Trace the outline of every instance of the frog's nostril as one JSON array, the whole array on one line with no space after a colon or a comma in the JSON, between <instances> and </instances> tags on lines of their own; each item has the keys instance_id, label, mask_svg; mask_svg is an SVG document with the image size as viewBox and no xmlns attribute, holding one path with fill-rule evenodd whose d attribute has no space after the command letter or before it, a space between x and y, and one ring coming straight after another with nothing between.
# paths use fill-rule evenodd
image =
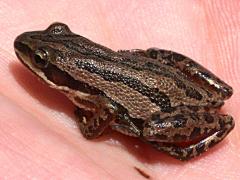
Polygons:
<instances>
[{"instance_id":1,"label":"frog's nostril","mask_svg":"<svg viewBox=\"0 0 240 180\"><path fill-rule=\"evenodd\" d=\"M29 49L28 46L21 42L17 41L15 41L14 44L15 51L17 51L26 55L29 53Z\"/></svg>"},{"instance_id":2,"label":"frog's nostril","mask_svg":"<svg viewBox=\"0 0 240 180\"><path fill-rule=\"evenodd\" d=\"M14 42L14 48L18 50L21 50L22 44L21 42L17 41L17 38Z\"/></svg>"},{"instance_id":3,"label":"frog's nostril","mask_svg":"<svg viewBox=\"0 0 240 180\"><path fill-rule=\"evenodd\" d=\"M14 41L14 48L17 50L21 51L24 46L27 46L23 44L27 44L25 42L27 41L28 37L27 33L23 33L19 35L19 37L18 35Z\"/></svg>"},{"instance_id":4,"label":"frog's nostril","mask_svg":"<svg viewBox=\"0 0 240 180\"><path fill-rule=\"evenodd\" d=\"M17 37L14 42L14 44L15 52L19 54L19 53L22 54L29 55L29 54L31 51L29 47L25 44L23 43L25 42L21 41L22 38L21 37Z\"/></svg>"}]
</instances>

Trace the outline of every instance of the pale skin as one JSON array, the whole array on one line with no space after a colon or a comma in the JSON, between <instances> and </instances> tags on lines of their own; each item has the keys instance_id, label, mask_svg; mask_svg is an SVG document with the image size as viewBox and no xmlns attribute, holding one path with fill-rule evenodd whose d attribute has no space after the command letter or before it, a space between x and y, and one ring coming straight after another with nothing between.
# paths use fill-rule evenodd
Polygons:
<instances>
[{"instance_id":1,"label":"pale skin","mask_svg":"<svg viewBox=\"0 0 240 180\"><path fill-rule=\"evenodd\" d=\"M155 179L181 179L192 178L199 179L203 177L210 179L239 179L240 162L239 105L240 84L239 44L237 37L237 30L239 26L237 14L239 9L239 2L235 1L164 1L157 2L139 1L130 1L126 3L119 1L100 1L88 2L84 1L71 4L45 2L30 4L25 1L12 2L0 1L0 7L4 7L2 11L0 39L0 68L0 127L0 176L8 179L25 178L58 179L63 178L100 179L139 179L144 178L133 167L138 167ZM73 112L74 108L70 101L63 95L40 82L18 61L13 49L13 41L16 36L25 31L40 30L44 29L54 21L60 21L69 25L72 30L94 41L102 44L115 50L139 48L145 49L153 46L176 51L188 56L207 67L233 87L234 93L231 99L226 102L222 111L231 115L235 118L236 127L224 141L199 157L187 162L181 162L172 158L133 138L109 131L100 138L93 141L85 140L76 125Z\"/></svg>"}]
</instances>

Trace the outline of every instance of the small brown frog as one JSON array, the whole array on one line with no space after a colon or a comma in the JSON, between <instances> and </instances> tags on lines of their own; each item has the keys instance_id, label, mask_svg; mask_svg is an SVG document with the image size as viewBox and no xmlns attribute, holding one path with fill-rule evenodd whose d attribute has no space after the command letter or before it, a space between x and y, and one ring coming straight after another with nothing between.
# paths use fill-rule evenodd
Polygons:
<instances>
[{"instance_id":1,"label":"small brown frog","mask_svg":"<svg viewBox=\"0 0 240 180\"><path fill-rule=\"evenodd\" d=\"M230 98L233 92L232 88L208 70L189 58L175 52L161 49L152 48L145 50L138 49L114 51L91 41L70 31L67 25L60 23L54 23L43 31L26 32L18 36L14 43L16 54L22 63L51 87L64 93L76 106L76 113L83 136L88 139L97 138L108 127L127 135L136 137L152 145L156 148L179 159L184 160L197 156L225 138L235 125L232 116L217 113L226 99Z\"/></svg>"}]
</instances>

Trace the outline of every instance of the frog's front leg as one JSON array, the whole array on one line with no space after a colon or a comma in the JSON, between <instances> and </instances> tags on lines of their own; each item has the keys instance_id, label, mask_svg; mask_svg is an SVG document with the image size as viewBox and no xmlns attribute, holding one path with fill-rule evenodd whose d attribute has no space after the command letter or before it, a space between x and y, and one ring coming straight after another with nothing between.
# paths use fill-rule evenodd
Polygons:
<instances>
[{"instance_id":1,"label":"frog's front leg","mask_svg":"<svg viewBox=\"0 0 240 180\"><path fill-rule=\"evenodd\" d=\"M75 114L77 117L79 126L82 133L85 138L90 139L96 138L102 134L103 132L115 118L116 112L114 107L108 99L104 97L100 96L96 96L92 95L93 96L81 97L83 98L76 97L75 96L73 101L77 106L77 110L76 108Z\"/></svg>"},{"instance_id":2,"label":"frog's front leg","mask_svg":"<svg viewBox=\"0 0 240 180\"><path fill-rule=\"evenodd\" d=\"M182 72L193 81L200 84L200 86L204 86L211 90L215 92L219 95L221 99L227 99L232 95L233 91L232 87L231 87L221 80L215 75L211 72L195 61L181 54L171 51L155 48L150 48L146 50L137 49L129 50L121 50L117 52L122 53L129 53L133 55L141 56L150 58L155 59L159 62L166 65L170 66L181 71Z\"/></svg>"},{"instance_id":3,"label":"frog's front leg","mask_svg":"<svg viewBox=\"0 0 240 180\"><path fill-rule=\"evenodd\" d=\"M211 147L219 142L232 130L234 126L234 122L231 116L225 115L205 113L201 113L199 114L177 115L176 116L167 118L163 120L159 119L147 122L143 131L143 137L151 144L156 148L161 151L165 152L174 157L181 160L187 160L191 158L195 157L206 151Z\"/></svg>"}]
</instances>

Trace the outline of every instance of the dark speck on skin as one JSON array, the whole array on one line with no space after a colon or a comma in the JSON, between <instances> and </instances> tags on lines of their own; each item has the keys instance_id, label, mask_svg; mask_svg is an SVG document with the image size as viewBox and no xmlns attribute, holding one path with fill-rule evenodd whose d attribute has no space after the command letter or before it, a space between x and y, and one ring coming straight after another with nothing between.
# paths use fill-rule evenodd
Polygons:
<instances>
[{"instance_id":1,"label":"dark speck on skin","mask_svg":"<svg viewBox=\"0 0 240 180\"><path fill-rule=\"evenodd\" d=\"M150 175L146 174L146 172L145 172L139 168L138 167L134 167L135 170L142 176L147 179L151 179Z\"/></svg>"}]
</instances>

